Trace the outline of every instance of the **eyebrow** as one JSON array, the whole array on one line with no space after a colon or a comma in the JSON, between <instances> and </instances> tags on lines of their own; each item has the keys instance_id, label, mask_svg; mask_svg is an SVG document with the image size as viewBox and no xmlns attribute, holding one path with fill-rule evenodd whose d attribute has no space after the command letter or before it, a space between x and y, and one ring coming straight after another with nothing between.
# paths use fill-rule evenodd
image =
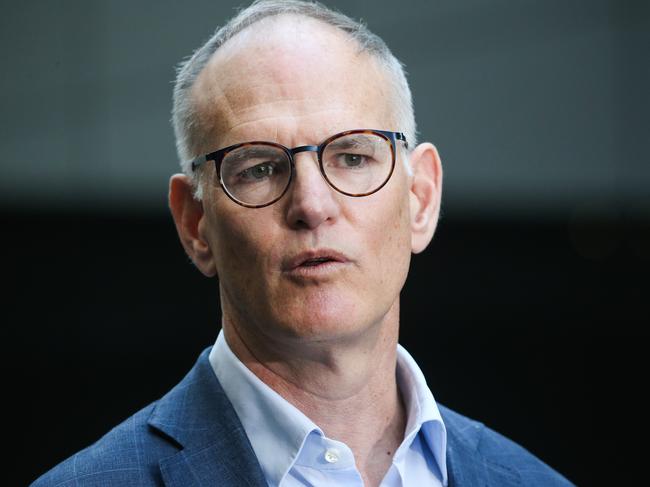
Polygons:
<instances>
[{"instance_id":1,"label":"eyebrow","mask_svg":"<svg viewBox=\"0 0 650 487\"><path fill-rule=\"evenodd\" d=\"M268 158L277 159L285 156L283 152L276 148L265 146L251 146L253 145L239 148L229 153L224 157L230 162L239 163L248 159Z\"/></svg>"},{"instance_id":2,"label":"eyebrow","mask_svg":"<svg viewBox=\"0 0 650 487\"><path fill-rule=\"evenodd\" d=\"M346 137L334 141L327 145L329 148L338 149L346 149L362 147L373 147L376 145L371 138L367 136L362 134L358 134L357 136L351 137Z\"/></svg>"}]
</instances>

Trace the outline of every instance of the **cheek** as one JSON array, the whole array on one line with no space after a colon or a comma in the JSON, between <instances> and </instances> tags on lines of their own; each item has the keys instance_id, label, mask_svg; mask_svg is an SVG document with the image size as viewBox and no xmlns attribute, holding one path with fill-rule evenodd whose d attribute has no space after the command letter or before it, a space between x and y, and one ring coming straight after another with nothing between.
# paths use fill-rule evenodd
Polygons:
<instances>
[{"instance_id":1,"label":"cheek","mask_svg":"<svg viewBox=\"0 0 650 487\"><path fill-rule=\"evenodd\" d=\"M212 230L210 240L215 258L215 262L221 282L232 281L237 281L239 286L254 286L262 272L272 258L274 236L271 228L263 223L269 220L253 212L260 211L244 208L240 208L217 208L212 214L209 224ZM223 202L223 206L232 206L229 201Z\"/></svg>"},{"instance_id":2,"label":"cheek","mask_svg":"<svg viewBox=\"0 0 650 487\"><path fill-rule=\"evenodd\" d=\"M219 196L213 195L214 200L207 206L205 216L206 220L207 238L212 251L219 278L222 283L232 274L231 268L240 266L239 261L248 259L247 254L249 253L244 236L243 228L236 224L237 220L232 218L232 214L228 212L222 207L227 206L227 202L222 201Z\"/></svg>"},{"instance_id":3,"label":"cheek","mask_svg":"<svg viewBox=\"0 0 650 487\"><path fill-rule=\"evenodd\" d=\"M392 227L390 230L390 246L392 253L392 266L396 272L403 276L403 280L405 280L410 262L411 250L411 237L410 214L407 198L404 198L399 206L399 210L395 216Z\"/></svg>"},{"instance_id":4,"label":"cheek","mask_svg":"<svg viewBox=\"0 0 650 487\"><path fill-rule=\"evenodd\" d=\"M391 284L399 283L400 289L405 279L410 261L411 250L410 215L407 196L398 195L391 202L375 212L379 217L373 223L374 228L372 245L374 262L370 264L374 266L377 276L377 282L393 291Z\"/></svg>"},{"instance_id":5,"label":"cheek","mask_svg":"<svg viewBox=\"0 0 650 487\"><path fill-rule=\"evenodd\" d=\"M410 254L410 203L409 192L402 188L401 184L397 185L401 190L396 192L391 200L387 203L387 207L383 209L382 213L386 215L384 225L384 235L387 242L386 246L400 253Z\"/></svg>"}]
</instances>

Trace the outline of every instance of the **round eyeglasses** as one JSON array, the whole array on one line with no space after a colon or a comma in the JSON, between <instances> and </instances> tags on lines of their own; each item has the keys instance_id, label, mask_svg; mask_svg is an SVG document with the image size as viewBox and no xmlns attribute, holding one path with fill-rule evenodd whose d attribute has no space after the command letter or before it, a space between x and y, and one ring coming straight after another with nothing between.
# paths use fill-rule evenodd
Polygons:
<instances>
[{"instance_id":1,"label":"round eyeglasses","mask_svg":"<svg viewBox=\"0 0 650 487\"><path fill-rule=\"evenodd\" d=\"M308 145L290 148L274 142L258 141L239 143L193 159L191 166L194 172L203 162L214 161L218 181L225 193L236 203L249 208L265 207L278 201L288 190L295 170L294 155L303 152L316 152L321 173L330 186L338 192L353 197L368 196L378 191L387 183L393 172L396 159L396 144L398 139L408 147L405 135L400 132L366 129L357 129L339 133L330 137L319 145Z\"/></svg>"}]
</instances>

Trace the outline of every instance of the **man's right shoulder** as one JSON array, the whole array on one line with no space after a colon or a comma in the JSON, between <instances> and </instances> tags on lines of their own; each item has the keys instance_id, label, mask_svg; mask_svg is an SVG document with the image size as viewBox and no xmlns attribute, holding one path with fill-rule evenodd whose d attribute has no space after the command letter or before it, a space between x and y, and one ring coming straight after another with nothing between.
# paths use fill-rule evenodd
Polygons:
<instances>
[{"instance_id":1,"label":"man's right shoulder","mask_svg":"<svg viewBox=\"0 0 650 487\"><path fill-rule=\"evenodd\" d=\"M178 445L170 438L148 424L148 420L158 404L154 402L141 410L114 428L95 443L65 460L33 482L32 487L102 486L110 485L131 486L156 486L163 485L159 465L160 460L171 456L179 451Z\"/></svg>"},{"instance_id":2,"label":"man's right shoulder","mask_svg":"<svg viewBox=\"0 0 650 487\"><path fill-rule=\"evenodd\" d=\"M243 428L232 406L220 385L209 361L209 347L200 354L196 363L184 378L159 400L144 408L116 427L95 443L66 460L35 481L33 487L112 486L131 487L171 485L218 485L222 486L265 485L264 476Z\"/></svg>"}]
</instances>

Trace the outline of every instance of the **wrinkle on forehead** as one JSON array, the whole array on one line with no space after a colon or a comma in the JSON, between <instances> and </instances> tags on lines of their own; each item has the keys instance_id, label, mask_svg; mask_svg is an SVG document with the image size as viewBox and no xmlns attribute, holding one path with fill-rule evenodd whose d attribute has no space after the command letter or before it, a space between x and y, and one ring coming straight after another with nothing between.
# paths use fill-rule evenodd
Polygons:
<instances>
[{"instance_id":1,"label":"wrinkle on forehead","mask_svg":"<svg viewBox=\"0 0 650 487\"><path fill-rule=\"evenodd\" d=\"M249 142L255 140L261 140L281 143L288 146L311 145L318 145L329 136L341 131L357 127L336 125L336 122L344 112L340 110L325 109L323 110L313 110L301 116L286 117L275 115L270 115L266 117L256 117L250 120L240 119L233 125L229 127L228 136L222 140L222 145L225 146L241 142ZM319 131L307 136L300 136L299 128L308 124L310 118L318 120ZM279 139L278 132L282 129L293 129L294 137Z\"/></svg>"},{"instance_id":2,"label":"wrinkle on forehead","mask_svg":"<svg viewBox=\"0 0 650 487\"><path fill-rule=\"evenodd\" d=\"M383 110L386 119L392 122L391 103L386 101L391 94L385 71L368 54L359 52L358 45L344 33L319 21L287 15L263 20L245 29L227 42L214 54L192 88L192 96L200 120L197 152L212 150L224 134L247 123L277 117L302 117L339 110L349 112L352 106L359 113Z\"/></svg>"}]
</instances>

